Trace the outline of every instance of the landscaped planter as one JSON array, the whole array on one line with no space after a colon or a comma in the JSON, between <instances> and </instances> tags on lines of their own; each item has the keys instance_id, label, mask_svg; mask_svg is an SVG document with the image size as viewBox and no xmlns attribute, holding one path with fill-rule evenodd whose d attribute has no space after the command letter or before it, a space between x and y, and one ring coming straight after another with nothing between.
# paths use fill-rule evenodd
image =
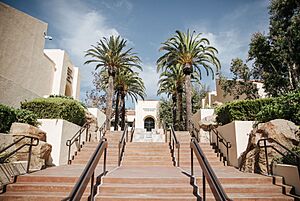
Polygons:
<instances>
[{"instance_id":1,"label":"landscaped planter","mask_svg":"<svg viewBox=\"0 0 300 201\"><path fill-rule=\"evenodd\" d=\"M231 143L231 148L229 148L229 164L236 167L239 167L239 159L242 153L246 150L250 133L253 128L254 121L234 121L223 126L219 126L217 129L222 136L227 141ZM227 151L225 146L221 143L219 143L220 145L221 152L226 155ZM212 141L216 143L216 137L213 133L212 136Z\"/></svg>"},{"instance_id":2,"label":"landscaped planter","mask_svg":"<svg viewBox=\"0 0 300 201\"><path fill-rule=\"evenodd\" d=\"M290 165L284 164L275 164L273 167L273 174L284 178L284 183L288 185L296 187L295 188L295 193L298 195L300 195L300 181L299 174L297 166Z\"/></svg>"},{"instance_id":3,"label":"landscaped planter","mask_svg":"<svg viewBox=\"0 0 300 201\"><path fill-rule=\"evenodd\" d=\"M60 119L38 119L41 123L40 129L41 129L47 133L47 142L52 145L52 150L51 155L53 160L52 163L57 166L60 165L64 165L68 163L68 146L66 146L66 144L67 140L71 139L74 135L81 127L79 126L64 120ZM71 150L71 156L74 155L74 154L76 150L79 145L77 142L72 145ZM86 137L84 132L81 137L81 141L85 141Z\"/></svg>"}]
</instances>

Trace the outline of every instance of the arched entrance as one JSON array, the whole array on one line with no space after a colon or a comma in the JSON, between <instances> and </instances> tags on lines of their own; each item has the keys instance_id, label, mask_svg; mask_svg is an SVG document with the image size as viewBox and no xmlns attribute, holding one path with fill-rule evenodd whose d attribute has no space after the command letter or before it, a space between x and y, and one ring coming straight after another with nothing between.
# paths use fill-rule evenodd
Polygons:
<instances>
[{"instance_id":1,"label":"arched entrance","mask_svg":"<svg viewBox=\"0 0 300 201\"><path fill-rule=\"evenodd\" d=\"M150 117L146 117L148 118L145 118L144 123L144 130L145 128L147 132L150 131L155 128L155 122L154 118Z\"/></svg>"}]
</instances>

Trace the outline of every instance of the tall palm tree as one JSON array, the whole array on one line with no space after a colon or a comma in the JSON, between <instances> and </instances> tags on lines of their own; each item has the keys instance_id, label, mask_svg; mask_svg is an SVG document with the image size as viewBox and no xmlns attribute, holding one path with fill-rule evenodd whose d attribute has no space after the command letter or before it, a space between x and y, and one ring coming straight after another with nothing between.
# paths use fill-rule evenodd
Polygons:
<instances>
[{"instance_id":1,"label":"tall palm tree","mask_svg":"<svg viewBox=\"0 0 300 201\"><path fill-rule=\"evenodd\" d=\"M126 44L127 41L123 39L119 36L115 37L116 36L111 36L108 38L105 37L98 42L97 41L97 45L92 45L91 49L87 50L85 56L91 57L92 59L86 61L85 64L96 63L96 69L100 68L105 69L108 73L108 86L106 91L107 95L106 104L106 121L107 129L110 130L110 122L112 114L112 105L114 90L114 83L113 85L115 75L119 70L124 68L129 71L132 71L131 67L136 67L141 69L139 57L134 53L131 52L132 48L125 50Z\"/></svg>"},{"instance_id":2,"label":"tall palm tree","mask_svg":"<svg viewBox=\"0 0 300 201\"><path fill-rule=\"evenodd\" d=\"M211 46L209 40L201 37L201 33L196 35L194 30L191 34L189 30L185 33L177 30L175 35L162 44L160 51L166 51L166 53L157 60L158 68L159 70L169 68L174 65L180 65L183 69L185 76L185 83L186 105L186 126L189 131L189 122L192 117L192 111L191 94L192 90L191 79L191 74L195 71L201 76L202 69L205 70L207 75L211 74L214 79L214 74L213 65L218 71L220 67L220 63L216 55L218 53L217 49Z\"/></svg>"},{"instance_id":3,"label":"tall palm tree","mask_svg":"<svg viewBox=\"0 0 300 201\"><path fill-rule=\"evenodd\" d=\"M118 85L118 89L120 90L121 101L122 105L121 118L121 130L124 130L125 124L125 111L126 113L125 104L125 97L130 98L131 98L132 102L137 101L138 97L139 97L144 100L145 95L146 96L144 83L142 79L139 77L139 73L135 72L122 71L119 75L120 77Z\"/></svg>"}]
</instances>

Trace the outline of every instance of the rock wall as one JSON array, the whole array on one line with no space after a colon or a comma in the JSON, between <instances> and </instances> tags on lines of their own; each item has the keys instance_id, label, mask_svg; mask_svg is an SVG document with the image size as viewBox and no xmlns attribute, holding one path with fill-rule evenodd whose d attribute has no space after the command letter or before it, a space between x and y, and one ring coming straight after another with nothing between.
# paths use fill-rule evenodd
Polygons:
<instances>
[{"instance_id":1,"label":"rock wall","mask_svg":"<svg viewBox=\"0 0 300 201\"><path fill-rule=\"evenodd\" d=\"M245 153L244 151L239 160L240 160L239 168L243 171L248 172L252 172L262 174L267 174L266 160L264 148L260 148L257 144L258 140L262 138L271 138L277 141L285 146L290 149L294 146L299 146L300 132L299 127L292 122L285 120L281 119L277 119L269 122L258 124L257 127L252 130L249 136L248 144ZM274 150L269 147L267 152L268 158L268 162L270 166L275 157L280 157L281 155ZM285 152L285 150L281 148L273 142L270 139L267 143L267 145L272 145L279 149L281 152ZM260 143L263 145L263 142Z\"/></svg>"}]
</instances>

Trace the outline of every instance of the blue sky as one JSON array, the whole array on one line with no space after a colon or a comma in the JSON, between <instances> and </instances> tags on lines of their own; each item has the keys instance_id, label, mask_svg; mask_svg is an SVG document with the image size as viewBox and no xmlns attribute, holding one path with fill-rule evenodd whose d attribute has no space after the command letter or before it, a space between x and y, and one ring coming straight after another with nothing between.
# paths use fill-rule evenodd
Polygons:
<instances>
[{"instance_id":1,"label":"blue sky","mask_svg":"<svg viewBox=\"0 0 300 201\"><path fill-rule=\"evenodd\" d=\"M269 17L268 13L269 0L188 0L184 1L172 0L98 0L4 0L4 2L30 15L48 23L48 35L53 37L53 41L46 41L46 48L54 48L65 49L68 53L74 65L79 67L81 71L81 97L85 98L85 91L92 89L92 78L91 73L94 68L94 65L82 65L86 59L84 56L84 51L101 38L112 34L116 35L118 34L127 39L129 47L133 47L135 52L139 55L142 60L144 70L141 74L146 86L148 99L158 99L156 96L158 76L156 72L156 60L162 53L158 51L161 43L174 34L175 30L187 31L187 29L194 30L201 33L210 40L211 44L219 50L218 56L222 64L221 72L230 77L229 69L231 59L239 57L245 60L247 56L249 42L252 34L259 31L267 34ZM214 89L214 82L209 78L203 78L203 83L209 85L210 89Z\"/></svg>"}]
</instances>

